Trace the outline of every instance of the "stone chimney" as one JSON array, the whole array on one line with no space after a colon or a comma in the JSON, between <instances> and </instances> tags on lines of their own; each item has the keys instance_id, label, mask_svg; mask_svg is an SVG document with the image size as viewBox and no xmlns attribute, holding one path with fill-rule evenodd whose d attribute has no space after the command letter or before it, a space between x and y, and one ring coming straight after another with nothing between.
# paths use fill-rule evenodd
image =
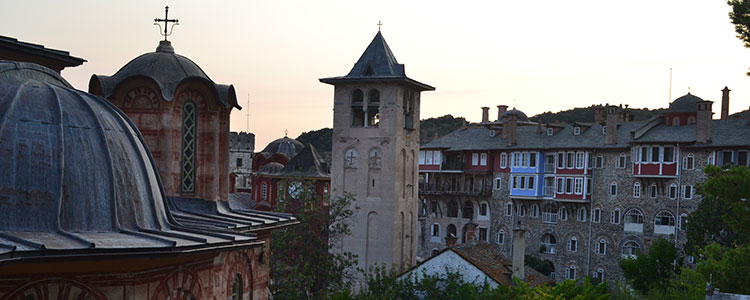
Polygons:
<instances>
[{"instance_id":1,"label":"stone chimney","mask_svg":"<svg viewBox=\"0 0 750 300\"><path fill-rule=\"evenodd\" d=\"M537 122L537 128L536 132L537 134L541 134L543 132L542 128L542 124L541 120Z\"/></svg>"},{"instance_id":2,"label":"stone chimney","mask_svg":"<svg viewBox=\"0 0 750 300\"><path fill-rule=\"evenodd\" d=\"M513 114L509 114L502 119L502 123L503 137L508 140L508 146L512 146L516 144L516 126L517 116Z\"/></svg>"},{"instance_id":3,"label":"stone chimney","mask_svg":"<svg viewBox=\"0 0 750 300\"><path fill-rule=\"evenodd\" d=\"M434 141L438 139L439 137L437 130L436 132L435 130L432 141Z\"/></svg>"},{"instance_id":4,"label":"stone chimney","mask_svg":"<svg viewBox=\"0 0 750 300\"><path fill-rule=\"evenodd\" d=\"M489 114L488 116L489 111L489 107L482 107L482 124L490 123L489 122Z\"/></svg>"},{"instance_id":5,"label":"stone chimney","mask_svg":"<svg viewBox=\"0 0 750 300\"><path fill-rule=\"evenodd\" d=\"M731 91L728 87L724 86L726 87L722 90L722 102L720 119L723 120L728 119L729 113L729 92Z\"/></svg>"},{"instance_id":6,"label":"stone chimney","mask_svg":"<svg viewBox=\"0 0 750 300\"><path fill-rule=\"evenodd\" d=\"M620 109L616 106L608 106L606 109L606 125L605 144L611 145L616 143L616 137L618 121L618 116L620 113Z\"/></svg>"},{"instance_id":7,"label":"stone chimney","mask_svg":"<svg viewBox=\"0 0 750 300\"><path fill-rule=\"evenodd\" d=\"M600 106L598 106L594 108L594 122L597 124L603 124L605 120L604 117L604 107Z\"/></svg>"},{"instance_id":8,"label":"stone chimney","mask_svg":"<svg viewBox=\"0 0 750 300\"><path fill-rule=\"evenodd\" d=\"M499 105L497 106L498 110L497 122L500 122L502 119L502 114L506 112L508 107L507 105Z\"/></svg>"},{"instance_id":9,"label":"stone chimney","mask_svg":"<svg viewBox=\"0 0 750 300\"><path fill-rule=\"evenodd\" d=\"M709 143L711 140L711 134L712 110L713 101L702 101L698 103L698 107L696 119L696 134L695 138L697 143Z\"/></svg>"},{"instance_id":10,"label":"stone chimney","mask_svg":"<svg viewBox=\"0 0 750 300\"><path fill-rule=\"evenodd\" d=\"M466 130L467 128L467 123L465 119L462 119L462 123L461 130Z\"/></svg>"},{"instance_id":11,"label":"stone chimney","mask_svg":"<svg viewBox=\"0 0 750 300\"><path fill-rule=\"evenodd\" d=\"M454 236L450 235L447 235L445 238L446 244L446 248L451 248L455 247L456 243L458 238Z\"/></svg>"},{"instance_id":12,"label":"stone chimney","mask_svg":"<svg viewBox=\"0 0 750 300\"><path fill-rule=\"evenodd\" d=\"M526 230L517 228L513 230L512 269L512 276L524 280L525 278L525 253L526 243L525 236Z\"/></svg>"}]
</instances>

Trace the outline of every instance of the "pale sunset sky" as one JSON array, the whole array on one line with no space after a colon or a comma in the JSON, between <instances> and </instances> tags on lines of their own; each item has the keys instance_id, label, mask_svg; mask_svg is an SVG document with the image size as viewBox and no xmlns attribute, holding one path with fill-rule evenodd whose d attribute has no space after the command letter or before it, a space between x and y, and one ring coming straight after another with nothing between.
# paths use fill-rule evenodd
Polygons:
<instances>
[{"instance_id":1,"label":"pale sunset sky","mask_svg":"<svg viewBox=\"0 0 750 300\"><path fill-rule=\"evenodd\" d=\"M66 51L89 61L78 67L65 69L62 75L78 89L87 90L90 74L111 75L137 55L154 51L161 37L152 19L164 17L164 5L170 5L170 18L180 19L170 39L177 53L194 60L216 83L233 84L243 110L231 112L231 130L246 131L249 111L249 130L256 134L256 152L288 130L290 136L332 125L333 86L320 83L317 78L346 75L377 32L377 21L383 21L382 32L399 62L406 65L407 76L436 87L437 91L422 93L421 119L451 114L479 122L482 106L492 107L491 116L496 116L496 105L509 104L530 115L604 103L653 108L667 107L669 98L669 68L673 69L672 100L690 91L703 99L716 101L713 108L718 118L722 87L731 88L730 114L750 107L750 78L745 75L750 65L750 49L743 48L728 18L729 6L723 0L573 1L163 1L144 0L124 1L28 1L6 1L0 11L0 34Z\"/></svg>"}]
</instances>

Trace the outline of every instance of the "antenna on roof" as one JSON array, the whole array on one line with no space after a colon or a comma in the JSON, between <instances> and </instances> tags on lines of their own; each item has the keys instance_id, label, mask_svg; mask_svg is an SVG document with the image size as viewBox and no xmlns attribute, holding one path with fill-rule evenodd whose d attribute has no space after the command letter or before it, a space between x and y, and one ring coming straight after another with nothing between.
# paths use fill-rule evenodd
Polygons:
<instances>
[{"instance_id":1,"label":"antenna on roof","mask_svg":"<svg viewBox=\"0 0 750 300\"><path fill-rule=\"evenodd\" d=\"M250 108L249 110L250 104L250 93L248 93L247 105L246 118L246 130L249 134L250 131L249 130L250 112Z\"/></svg>"},{"instance_id":2,"label":"antenna on roof","mask_svg":"<svg viewBox=\"0 0 750 300\"><path fill-rule=\"evenodd\" d=\"M669 93L668 104L667 106L668 108L670 103L671 105L672 98L671 94L672 86L672 68L670 68L669 83Z\"/></svg>"}]
</instances>

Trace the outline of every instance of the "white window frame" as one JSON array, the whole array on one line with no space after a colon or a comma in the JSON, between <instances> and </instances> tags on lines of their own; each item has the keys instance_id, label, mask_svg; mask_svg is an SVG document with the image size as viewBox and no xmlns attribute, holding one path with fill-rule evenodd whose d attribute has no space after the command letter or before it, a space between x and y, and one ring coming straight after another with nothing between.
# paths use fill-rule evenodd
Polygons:
<instances>
[{"instance_id":1,"label":"white window frame","mask_svg":"<svg viewBox=\"0 0 750 300\"><path fill-rule=\"evenodd\" d=\"M552 136L554 133L554 132L553 128L548 128L546 129L547 133L548 136Z\"/></svg>"},{"instance_id":2,"label":"white window frame","mask_svg":"<svg viewBox=\"0 0 750 300\"><path fill-rule=\"evenodd\" d=\"M693 186L691 185L684 185L682 189L682 198L685 199L693 199L695 194L695 190ZM691 190L690 195L687 195L687 191L689 188L690 192Z\"/></svg>"},{"instance_id":3,"label":"white window frame","mask_svg":"<svg viewBox=\"0 0 750 300\"><path fill-rule=\"evenodd\" d=\"M620 224L621 220L621 212L619 208L615 208L611 213L610 220L610 224Z\"/></svg>"},{"instance_id":4,"label":"white window frame","mask_svg":"<svg viewBox=\"0 0 750 300\"><path fill-rule=\"evenodd\" d=\"M558 208L558 211L559 219L564 221L568 220L568 214L567 209L563 206L562 206Z\"/></svg>"},{"instance_id":5,"label":"white window frame","mask_svg":"<svg viewBox=\"0 0 750 300\"><path fill-rule=\"evenodd\" d=\"M426 165L425 160L426 152L428 151L422 150L419 152L418 164L422 165Z\"/></svg>"},{"instance_id":6,"label":"white window frame","mask_svg":"<svg viewBox=\"0 0 750 300\"><path fill-rule=\"evenodd\" d=\"M505 232L503 229L500 229L496 234L496 244L500 244L500 245L504 244Z\"/></svg>"},{"instance_id":7,"label":"white window frame","mask_svg":"<svg viewBox=\"0 0 750 300\"><path fill-rule=\"evenodd\" d=\"M581 132L581 128L577 126L575 127L573 127L573 134L577 136L578 134L579 136Z\"/></svg>"},{"instance_id":8,"label":"white window frame","mask_svg":"<svg viewBox=\"0 0 750 300\"><path fill-rule=\"evenodd\" d=\"M503 152L504 153L500 153L500 168L507 168L508 157L507 153Z\"/></svg>"},{"instance_id":9,"label":"white window frame","mask_svg":"<svg viewBox=\"0 0 750 300\"><path fill-rule=\"evenodd\" d=\"M678 193L678 189L676 184L673 183L669 186L667 194L668 198L672 199L676 199Z\"/></svg>"},{"instance_id":10,"label":"white window frame","mask_svg":"<svg viewBox=\"0 0 750 300\"><path fill-rule=\"evenodd\" d=\"M601 208L595 208L592 213L592 222L596 223L600 223L601 221Z\"/></svg>"},{"instance_id":11,"label":"white window frame","mask_svg":"<svg viewBox=\"0 0 750 300\"><path fill-rule=\"evenodd\" d=\"M688 153L683 159L683 169L688 170L693 170L695 167L695 155L692 153Z\"/></svg>"},{"instance_id":12,"label":"white window frame","mask_svg":"<svg viewBox=\"0 0 750 300\"><path fill-rule=\"evenodd\" d=\"M612 181L609 188L608 194L611 196L617 196L618 192L618 187L616 182L614 181ZM614 187L614 193L611 192L613 191L612 187Z\"/></svg>"},{"instance_id":13,"label":"white window frame","mask_svg":"<svg viewBox=\"0 0 750 300\"><path fill-rule=\"evenodd\" d=\"M484 201L479 203L479 216L484 217L490 216L489 215L489 204L486 202Z\"/></svg>"},{"instance_id":14,"label":"white window frame","mask_svg":"<svg viewBox=\"0 0 750 300\"><path fill-rule=\"evenodd\" d=\"M577 268L575 266L571 266L568 268L566 268L566 279L568 279L572 280L576 279L576 272Z\"/></svg>"},{"instance_id":15,"label":"white window frame","mask_svg":"<svg viewBox=\"0 0 750 300\"><path fill-rule=\"evenodd\" d=\"M577 252L578 244L577 238L576 236L572 236L568 242L568 251L571 252Z\"/></svg>"},{"instance_id":16,"label":"white window frame","mask_svg":"<svg viewBox=\"0 0 750 300\"><path fill-rule=\"evenodd\" d=\"M500 177L495 177L494 181L494 186L493 186L495 190L500 190L502 185L502 178Z\"/></svg>"},{"instance_id":17,"label":"white window frame","mask_svg":"<svg viewBox=\"0 0 750 300\"><path fill-rule=\"evenodd\" d=\"M580 178L576 177L574 183L574 193L577 195L582 195L583 193L583 178Z\"/></svg>"},{"instance_id":18,"label":"white window frame","mask_svg":"<svg viewBox=\"0 0 750 300\"><path fill-rule=\"evenodd\" d=\"M604 167L604 158L602 154L597 154L594 161L594 168L600 169Z\"/></svg>"},{"instance_id":19,"label":"white window frame","mask_svg":"<svg viewBox=\"0 0 750 300\"><path fill-rule=\"evenodd\" d=\"M584 207L580 207L577 211L577 213L576 217L579 222L586 222L588 217L586 208Z\"/></svg>"},{"instance_id":20,"label":"white window frame","mask_svg":"<svg viewBox=\"0 0 750 300\"><path fill-rule=\"evenodd\" d=\"M586 166L584 166L585 160L585 152L576 152L576 164L575 168L578 169L582 169Z\"/></svg>"},{"instance_id":21,"label":"white window frame","mask_svg":"<svg viewBox=\"0 0 750 300\"><path fill-rule=\"evenodd\" d=\"M601 255L606 255L607 247L607 242L606 240L602 238L597 243L595 249L595 253Z\"/></svg>"},{"instance_id":22,"label":"white window frame","mask_svg":"<svg viewBox=\"0 0 750 300\"><path fill-rule=\"evenodd\" d=\"M649 197L653 199L657 198L658 196L658 189L655 183L654 183L650 185L648 189Z\"/></svg>"},{"instance_id":23,"label":"white window frame","mask_svg":"<svg viewBox=\"0 0 750 300\"><path fill-rule=\"evenodd\" d=\"M431 236L434 237L440 237L441 227L439 223L433 223L431 229ZM437 233L436 235L435 228L437 228Z\"/></svg>"},{"instance_id":24,"label":"white window frame","mask_svg":"<svg viewBox=\"0 0 750 300\"><path fill-rule=\"evenodd\" d=\"M539 205L535 204L533 205L532 206L531 217L536 218L540 215L540 209Z\"/></svg>"},{"instance_id":25,"label":"white window frame","mask_svg":"<svg viewBox=\"0 0 750 300\"><path fill-rule=\"evenodd\" d=\"M635 182L633 188L633 197L636 198L640 198L641 194L641 186L640 182Z\"/></svg>"},{"instance_id":26,"label":"white window frame","mask_svg":"<svg viewBox=\"0 0 750 300\"><path fill-rule=\"evenodd\" d=\"M512 202L508 202L506 205L505 211L505 215L508 216L512 216L513 212L513 204Z\"/></svg>"},{"instance_id":27,"label":"white window frame","mask_svg":"<svg viewBox=\"0 0 750 300\"><path fill-rule=\"evenodd\" d=\"M618 157L617 161L616 162L617 166L616 167L620 169L625 169L627 165L627 157L625 153L621 153Z\"/></svg>"},{"instance_id":28,"label":"white window frame","mask_svg":"<svg viewBox=\"0 0 750 300\"><path fill-rule=\"evenodd\" d=\"M479 153L474 152L472 155L471 162L472 166L478 166L479 162Z\"/></svg>"},{"instance_id":29,"label":"white window frame","mask_svg":"<svg viewBox=\"0 0 750 300\"><path fill-rule=\"evenodd\" d=\"M483 152L484 153L480 153L480 160L479 162L480 166L486 166L487 164L487 153Z\"/></svg>"}]
</instances>

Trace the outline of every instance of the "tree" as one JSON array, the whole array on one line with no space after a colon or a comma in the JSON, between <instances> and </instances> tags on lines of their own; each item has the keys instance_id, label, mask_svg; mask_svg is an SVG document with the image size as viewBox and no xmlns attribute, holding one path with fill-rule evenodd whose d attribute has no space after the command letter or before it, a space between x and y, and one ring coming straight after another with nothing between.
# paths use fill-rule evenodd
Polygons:
<instances>
[{"instance_id":1,"label":"tree","mask_svg":"<svg viewBox=\"0 0 750 300\"><path fill-rule=\"evenodd\" d=\"M623 274L633 288L646 296L651 289L664 289L673 276L679 270L678 267L681 263L678 260L677 251L672 241L659 237L653 243L649 251L645 253L638 253L636 258L629 258L620 260L620 266L623 271Z\"/></svg>"},{"instance_id":2,"label":"tree","mask_svg":"<svg viewBox=\"0 0 750 300\"><path fill-rule=\"evenodd\" d=\"M729 14L730 19L732 24L734 24L735 30L737 36L743 43L744 47L750 48L750 2L743 0L729 0L728 3L732 8L732 10ZM750 77L750 71L746 74Z\"/></svg>"},{"instance_id":3,"label":"tree","mask_svg":"<svg viewBox=\"0 0 750 300\"><path fill-rule=\"evenodd\" d=\"M270 264L272 282L270 288L275 299L325 299L331 289L335 291L349 289L348 283L353 276L357 258L350 253L338 253L330 251L329 242L339 240L351 233L349 221L354 212L350 205L354 198L348 194L332 199L322 199L317 196L311 182L294 179L290 181L281 181L280 186L288 186L288 182L304 182L297 199L284 199L275 206L276 211L292 212L301 224L273 231L271 241L271 252L273 253Z\"/></svg>"}]
</instances>

